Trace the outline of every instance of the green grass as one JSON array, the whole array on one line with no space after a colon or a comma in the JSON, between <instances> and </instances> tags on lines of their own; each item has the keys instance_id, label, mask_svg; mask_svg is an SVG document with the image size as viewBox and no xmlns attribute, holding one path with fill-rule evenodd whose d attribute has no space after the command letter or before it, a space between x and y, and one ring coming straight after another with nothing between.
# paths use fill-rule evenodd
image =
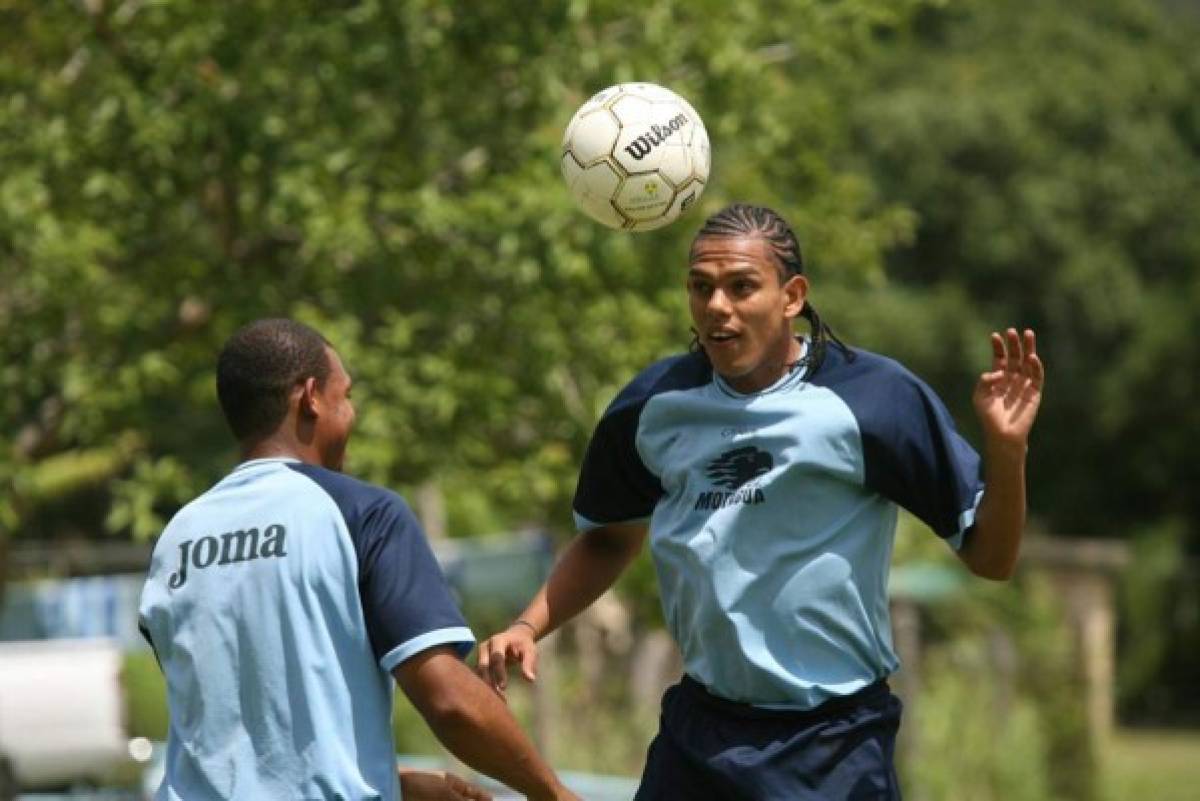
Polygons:
<instances>
[{"instance_id":1,"label":"green grass","mask_svg":"<svg viewBox=\"0 0 1200 801\"><path fill-rule=\"evenodd\" d=\"M1106 801L1192 801L1200 797L1200 731L1184 732L1124 729L1117 731L1104 759Z\"/></svg>"}]
</instances>

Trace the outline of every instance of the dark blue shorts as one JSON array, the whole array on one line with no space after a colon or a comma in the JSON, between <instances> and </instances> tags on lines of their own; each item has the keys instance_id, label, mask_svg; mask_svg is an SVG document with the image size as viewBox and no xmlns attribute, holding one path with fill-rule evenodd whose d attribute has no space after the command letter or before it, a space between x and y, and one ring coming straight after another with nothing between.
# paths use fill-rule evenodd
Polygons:
<instances>
[{"instance_id":1,"label":"dark blue shorts","mask_svg":"<svg viewBox=\"0 0 1200 801\"><path fill-rule=\"evenodd\" d=\"M645 771L635 801L891 801L901 799L894 764L894 748L901 715L901 704L882 680L848 697L835 699L809 711L766 710L712 696L701 684L685 676L680 683L668 689L663 699L660 731L650 745Z\"/></svg>"}]
</instances>

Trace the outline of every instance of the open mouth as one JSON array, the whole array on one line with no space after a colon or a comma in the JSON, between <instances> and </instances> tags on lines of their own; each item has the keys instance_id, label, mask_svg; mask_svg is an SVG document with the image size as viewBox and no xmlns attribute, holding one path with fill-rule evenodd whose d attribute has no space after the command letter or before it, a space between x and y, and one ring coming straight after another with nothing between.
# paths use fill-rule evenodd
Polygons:
<instances>
[{"instance_id":1,"label":"open mouth","mask_svg":"<svg viewBox=\"0 0 1200 801\"><path fill-rule=\"evenodd\" d=\"M739 336L735 332L723 330L715 331L709 333L706 338L709 343L717 346L726 345L734 341Z\"/></svg>"}]
</instances>

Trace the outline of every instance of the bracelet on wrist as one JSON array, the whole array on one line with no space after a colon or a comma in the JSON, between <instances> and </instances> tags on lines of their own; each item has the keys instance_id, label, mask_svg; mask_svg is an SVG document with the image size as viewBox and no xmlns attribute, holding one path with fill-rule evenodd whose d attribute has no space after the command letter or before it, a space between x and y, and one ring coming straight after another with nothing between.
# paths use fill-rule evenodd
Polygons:
<instances>
[{"instance_id":1,"label":"bracelet on wrist","mask_svg":"<svg viewBox=\"0 0 1200 801\"><path fill-rule=\"evenodd\" d=\"M520 625L527 626L536 638L538 632L535 626L528 621L522 618L517 618L510 626L510 628Z\"/></svg>"}]
</instances>

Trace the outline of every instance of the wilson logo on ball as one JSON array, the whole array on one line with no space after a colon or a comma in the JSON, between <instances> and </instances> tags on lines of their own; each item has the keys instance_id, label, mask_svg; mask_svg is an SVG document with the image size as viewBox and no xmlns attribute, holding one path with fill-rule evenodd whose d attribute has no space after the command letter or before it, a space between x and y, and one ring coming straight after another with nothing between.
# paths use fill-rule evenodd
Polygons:
<instances>
[{"instance_id":1,"label":"wilson logo on ball","mask_svg":"<svg viewBox=\"0 0 1200 801\"><path fill-rule=\"evenodd\" d=\"M678 131L688 123L687 116L681 113L669 120L666 125L652 125L649 132L640 136L623 149L634 158L640 161L672 134Z\"/></svg>"},{"instance_id":2,"label":"wilson logo on ball","mask_svg":"<svg viewBox=\"0 0 1200 801\"><path fill-rule=\"evenodd\" d=\"M591 99L579 107L564 131L560 161L563 178L577 206L593 219L616 230L647 231L667 225L686 209L694 208L710 176L710 144L701 118L684 98L664 87L642 82L615 85L593 95Z\"/></svg>"}]
</instances>

